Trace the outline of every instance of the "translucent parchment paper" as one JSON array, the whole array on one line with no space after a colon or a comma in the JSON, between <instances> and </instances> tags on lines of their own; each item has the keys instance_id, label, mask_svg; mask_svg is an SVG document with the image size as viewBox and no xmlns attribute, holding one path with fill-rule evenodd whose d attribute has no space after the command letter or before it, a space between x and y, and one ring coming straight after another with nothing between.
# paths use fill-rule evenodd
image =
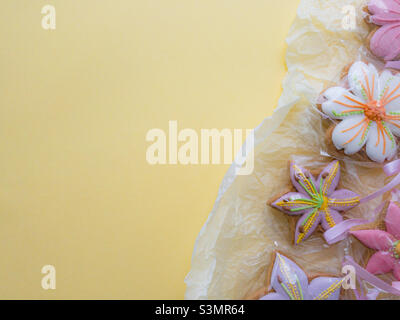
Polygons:
<instances>
[{"instance_id":1,"label":"translucent parchment paper","mask_svg":"<svg viewBox=\"0 0 400 320\"><path fill-rule=\"evenodd\" d=\"M274 114L265 120L255 129L254 172L246 176L235 176L235 163L229 169L221 185L215 205L197 239L193 253L191 269L185 280L187 287L185 299L242 299L265 284L272 251L279 250L289 255L309 273L340 273L346 240L328 247L320 235L316 234L298 246L294 246L288 216L267 206L266 202L278 192L283 191L290 185L288 170L288 160L294 159L309 169L317 169L333 159L325 155L325 129L321 116L314 107L320 92L338 78L342 69L357 57L368 33L361 10L365 0L302 0L297 15L287 38L288 47L286 57L288 72L283 83L283 93ZM381 168L345 160L342 164L341 185L364 196L385 184ZM380 203L379 199L348 212L345 217L359 217L370 218L374 207ZM348 5L354 6L356 14L356 29L343 28L343 20L349 12Z\"/></svg>"}]
</instances>

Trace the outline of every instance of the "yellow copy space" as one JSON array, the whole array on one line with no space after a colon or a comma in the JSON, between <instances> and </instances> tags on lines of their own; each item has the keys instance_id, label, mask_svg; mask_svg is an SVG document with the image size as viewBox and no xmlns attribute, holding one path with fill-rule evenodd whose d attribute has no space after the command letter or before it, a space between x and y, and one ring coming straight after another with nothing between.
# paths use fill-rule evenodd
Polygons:
<instances>
[{"instance_id":1,"label":"yellow copy space","mask_svg":"<svg viewBox=\"0 0 400 320\"><path fill-rule=\"evenodd\" d=\"M85 298L138 299L181 299L184 295L184 278L190 268L190 261L195 239L210 212L220 183L229 165L149 165L146 160L146 150L151 143L144 140L149 129L158 128L168 132L168 121L177 120L179 129L191 128L199 132L201 128L236 129L253 128L272 112L278 100L285 71L284 60L285 46L284 39L294 18L299 0L57 0L1 0L0 8L0 298L77 299ZM56 269L56 290L44 290L41 285L43 265L54 265ZM53 5L56 10L56 30L42 29L42 6Z\"/></svg>"}]
</instances>

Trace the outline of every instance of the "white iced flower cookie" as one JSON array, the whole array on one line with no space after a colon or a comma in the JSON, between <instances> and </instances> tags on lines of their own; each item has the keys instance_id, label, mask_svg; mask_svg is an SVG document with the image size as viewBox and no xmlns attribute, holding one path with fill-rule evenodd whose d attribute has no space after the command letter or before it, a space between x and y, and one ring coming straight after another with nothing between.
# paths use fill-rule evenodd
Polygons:
<instances>
[{"instance_id":1,"label":"white iced flower cookie","mask_svg":"<svg viewBox=\"0 0 400 320\"><path fill-rule=\"evenodd\" d=\"M391 159L396 155L397 147L397 141L394 135L400 138L400 76L392 74L390 70L384 70L380 75L374 65L358 61L350 67L347 77L349 89L341 87L333 87L326 90L323 95L326 100L321 106L322 111L330 117L334 119L342 120L334 129L332 133L332 142L338 150L344 149L345 154L352 155L356 153L366 146L366 152L369 158L380 163Z\"/></svg>"}]
</instances>

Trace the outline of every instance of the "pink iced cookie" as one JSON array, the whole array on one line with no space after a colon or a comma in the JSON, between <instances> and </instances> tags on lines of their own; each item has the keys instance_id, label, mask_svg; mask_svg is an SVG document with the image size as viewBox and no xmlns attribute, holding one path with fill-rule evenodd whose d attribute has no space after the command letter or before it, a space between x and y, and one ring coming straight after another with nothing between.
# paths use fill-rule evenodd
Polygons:
<instances>
[{"instance_id":1,"label":"pink iced cookie","mask_svg":"<svg viewBox=\"0 0 400 320\"><path fill-rule=\"evenodd\" d=\"M370 19L371 22L381 27L374 33L370 40L370 49L376 56L381 58L386 61L397 60L400 54L400 0L371 0L368 5L368 9L371 14Z\"/></svg>"},{"instance_id":2,"label":"pink iced cookie","mask_svg":"<svg viewBox=\"0 0 400 320\"><path fill-rule=\"evenodd\" d=\"M400 281L400 208L395 203L391 202L388 207L385 219L386 231L376 229L368 230L361 230L349 232L362 242L366 246L377 251L369 260L366 269L373 274L382 274L392 272L396 279Z\"/></svg>"}]
</instances>

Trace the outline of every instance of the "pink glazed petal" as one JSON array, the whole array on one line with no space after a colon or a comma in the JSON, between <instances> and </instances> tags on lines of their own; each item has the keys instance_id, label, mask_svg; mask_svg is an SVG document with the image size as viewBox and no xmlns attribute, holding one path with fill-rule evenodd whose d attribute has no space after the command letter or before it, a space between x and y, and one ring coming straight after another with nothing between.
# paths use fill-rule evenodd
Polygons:
<instances>
[{"instance_id":1,"label":"pink glazed petal","mask_svg":"<svg viewBox=\"0 0 400 320\"><path fill-rule=\"evenodd\" d=\"M386 24L400 21L400 0L371 0L368 5L368 10L372 13L371 20L374 23L378 25L382 25Z\"/></svg>"},{"instance_id":2,"label":"pink glazed petal","mask_svg":"<svg viewBox=\"0 0 400 320\"><path fill-rule=\"evenodd\" d=\"M394 275L396 279L400 281L400 261L398 260L396 261L395 262L393 271L393 275Z\"/></svg>"},{"instance_id":3,"label":"pink glazed petal","mask_svg":"<svg viewBox=\"0 0 400 320\"><path fill-rule=\"evenodd\" d=\"M374 253L369 260L367 265L366 270L373 274L382 274L387 273L393 270L395 262L396 262L395 258L392 256L390 252L381 251L377 251L379 252Z\"/></svg>"},{"instance_id":4,"label":"pink glazed petal","mask_svg":"<svg viewBox=\"0 0 400 320\"><path fill-rule=\"evenodd\" d=\"M370 44L370 48L373 53L377 56L383 58L386 62L394 59L400 55L400 22L395 23L387 24L379 28L374 34L371 39Z\"/></svg>"},{"instance_id":5,"label":"pink glazed petal","mask_svg":"<svg viewBox=\"0 0 400 320\"><path fill-rule=\"evenodd\" d=\"M390 202L387 212L385 220L386 226L387 231L391 234L397 239L400 239L400 208L395 204L396 203Z\"/></svg>"},{"instance_id":6,"label":"pink glazed petal","mask_svg":"<svg viewBox=\"0 0 400 320\"><path fill-rule=\"evenodd\" d=\"M380 230L360 230L356 231L349 232L358 239L365 245L370 248L376 250L383 250L387 251L392 247L392 243L397 240L391 235L387 232Z\"/></svg>"}]
</instances>

